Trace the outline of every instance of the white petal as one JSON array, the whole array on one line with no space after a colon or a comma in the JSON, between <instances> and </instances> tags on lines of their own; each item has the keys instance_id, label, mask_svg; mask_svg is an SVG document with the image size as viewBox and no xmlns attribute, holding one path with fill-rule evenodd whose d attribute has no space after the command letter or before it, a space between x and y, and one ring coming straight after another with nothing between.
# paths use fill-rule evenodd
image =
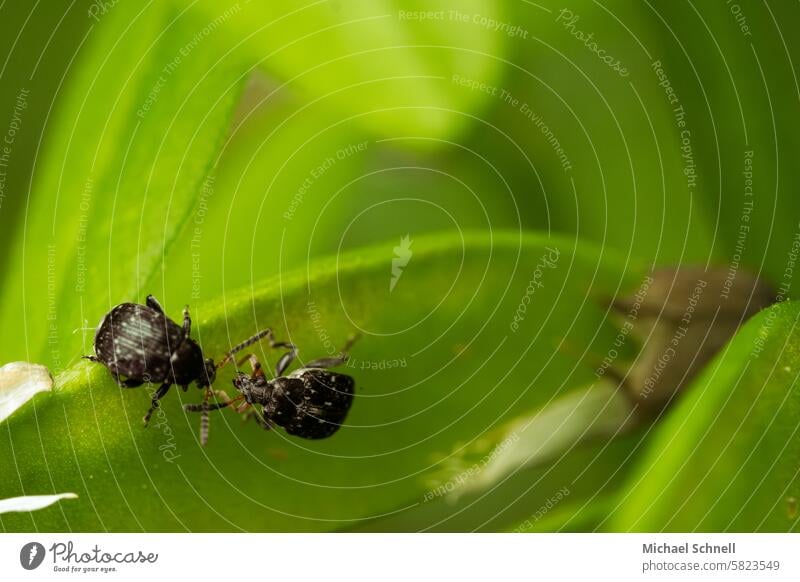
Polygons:
<instances>
[{"instance_id":1,"label":"white petal","mask_svg":"<svg viewBox=\"0 0 800 582\"><path fill-rule=\"evenodd\" d=\"M14 362L0 367L0 423L7 418L29 400L37 393L52 390L53 380L48 369L44 366L25 362Z\"/></svg>"},{"instance_id":2,"label":"white petal","mask_svg":"<svg viewBox=\"0 0 800 582\"><path fill-rule=\"evenodd\" d=\"M18 497L0 500L0 514L11 512L29 512L45 508L63 499L76 499L78 496L74 493L64 493L53 495L39 495Z\"/></svg>"}]
</instances>

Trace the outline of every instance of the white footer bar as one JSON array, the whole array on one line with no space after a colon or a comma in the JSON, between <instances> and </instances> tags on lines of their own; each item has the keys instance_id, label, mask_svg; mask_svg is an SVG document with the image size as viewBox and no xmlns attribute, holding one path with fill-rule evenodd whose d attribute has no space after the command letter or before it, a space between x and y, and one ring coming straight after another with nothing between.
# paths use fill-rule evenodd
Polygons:
<instances>
[{"instance_id":1,"label":"white footer bar","mask_svg":"<svg viewBox=\"0 0 800 582\"><path fill-rule=\"evenodd\" d=\"M409 576L421 580L547 580L574 579L623 581L628 580L800 580L800 536L789 534L356 534L1 534L0 539L0 580L71 579L143 580L152 576L176 582L189 582L194 579L230 581L252 579L291 581L315 580L356 582L361 580L409 582Z\"/></svg>"}]
</instances>

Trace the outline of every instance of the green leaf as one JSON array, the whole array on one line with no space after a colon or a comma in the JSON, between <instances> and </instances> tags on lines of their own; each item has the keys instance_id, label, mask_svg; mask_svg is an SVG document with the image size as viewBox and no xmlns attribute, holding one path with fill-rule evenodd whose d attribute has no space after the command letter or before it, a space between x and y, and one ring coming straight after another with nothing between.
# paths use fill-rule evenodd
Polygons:
<instances>
[{"instance_id":1,"label":"green leaf","mask_svg":"<svg viewBox=\"0 0 800 582\"><path fill-rule=\"evenodd\" d=\"M245 90L235 128L215 170L213 185L202 194L202 212L198 210L191 228L184 231L171 247L165 259L164 300L211 300L230 289L251 285L267 277L302 268L309 261L342 250L398 241L406 235L416 238L426 233L497 228L519 228L518 210L508 192L481 188L479 184L463 183L439 164L444 152L432 157L401 147L396 141L371 139L362 129L341 121L331 122L330 111L307 104L286 89L276 91L274 83L262 74L254 74Z\"/></svg>"},{"instance_id":2,"label":"green leaf","mask_svg":"<svg viewBox=\"0 0 800 582\"><path fill-rule=\"evenodd\" d=\"M82 351L90 348L91 332L86 329L122 297L136 296L143 285L151 289L165 251L190 217L207 175L211 172L238 100L244 69L235 55L219 55L201 28L161 4L144 8L128 2L115 5L93 30L60 105L36 179L25 227L7 269L4 288L0 291L0 318L8 329L24 330L24 335L6 333L0 342L3 359L35 359L47 363L56 373L66 367Z\"/></svg>"},{"instance_id":3,"label":"green leaf","mask_svg":"<svg viewBox=\"0 0 800 582\"><path fill-rule=\"evenodd\" d=\"M3 132L12 143L4 143L2 175L0 175L0 248L8 249L24 223L21 219L30 185L31 174L41 146L43 132L60 88L64 83L64 74L82 43L88 30L94 21L88 18L85 10L68 0L55 0L48 3L48 10L40 10L35 3L6 3L2 5L0 23L0 54L3 54L2 77L3 89L0 93L0 118L4 119ZM5 269L0 269L0 287L8 274ZM16 130L12 136L6 133L13 121Z\"/></svg>"},{"instance_id":4,"label":"green leaf","mask_svg":"<svg viewBox=\"0 0 800 582\"><path fill-rule=\"evenodd\" d=\"M502 183L490 172L481 172L491 192L503 186L512 189L520 204L522 224L527 228L579 233L583 239L607 246L642 261L660 265L707 261L714 242L714 219L684 173L680 133L674 113L651 65L661 50L653 37L647 5L640 3L616 3L613 7L591 0L576 0L565 7L531 2L512 2L509 20L530 32L526 38L511 38L509 49L516 57L490 100L489 123L476 125L467 146L495 164ZM453 166L468 182L483 169L480 164L460 162ZM607 60L620 61L628 73L623 76L589 47L594 46Z\"/></svg>"},{"instance_id":5,"label":"green leaf","mask_svg":"<svg viewBox=\"0 0 800 582\"><path fill-rule=\"evenodd\" d=\"M690 388L686 396L658 428L638 471L630 479L627 493L622 495L613 517L603 525L615 531L797 531L799 521L791 499L800 497L800 450L796 445L800 423L800 398L798 394L798 373L800 369L800 303L782 303L767 309L751 320Z\"/></svg>"},{"instance_id":6,"label":"green leaf","mask_svg":"<svg viewBox=\"0 0 800 582\"><path fill-rule=\"evenodd\" d=\"M628 434L621 434L612 439L590 439L578 446L563 451L555 458L527 468L523 467L493 484L488 490L431 497L432 488L426 491L425 502L409 510L367 522L354 528L358 531L402 532L409 531L593 531L604 520L613 506L608 502L616 499L625 486L627 478L635 467L636 454L647 435L642 429Z\"/></svg>"},{"instance_id":7,"label":"green leaf","mask_svg":"<svg viewBox=\"0 0 800 582\"><path fill-rule=\"evenodd\" d=\"M346 425L331 439L310 442L288 437L280 429L266 433L254 424L244 426L232 410L213 416L209 446L200 449L196 433L198 417L179 408L182 402L198 402L197 392L168 394L148 430L140 426L148 401L147 390L119 390L103 367L82 361L58 376L56 391L39 396L9 419L0 439L0 464L14 467L20 481L0 484L0 497L15 496L28 489L77 492L79 501L27 517L2 517L7 531L37 527L52 530L261 530L296 531L341 529L422 504L431 478L458 449L490 435L511 419L529 413L592 379L592 371L575 366L571 358L552 348L565 340L590 349L610 345L617 332L593 297L608 297L633 286L640 271L626 271L617 257L561 239L497 232L490 234L418 238L412 242L413 254L391 293L393 243L328 258L305 270L227 295L213 303L193 307L195 333L207 354L217 358L233 344L266 325L301 348L301 360L331 353L357 328L364 334L343 371L356 377L358 395ZM514 332L510 326L527 293L528 305ZM218 379L216 388L230 388L230 369ZM274 362L274 355L261 352L256 350L264 362Z\"/></svg>"},{"instance_id":8,"label":"green leaf","mask_svg":"<svg viewBox=\"0 0 800 582\"><path fill-rule=\"evenodd\" d=\"M471 19L477 15L487 22L503 22L497 4L483 0L439 0L435 2L384 0L361 0L309 2L233 2L173 0L180 5L189 5L228 37L230 46L243 46L251 60L285 82L289 88L305 98L337 113L334 118L351 120L378 136L408 135L444 139L468 123L468 114L485 101L486 95L478 91L464 94L450 80L455 73L468 77L494 78L498 74L507 36Z\"/></svg>"},{"instance_id":9,"label":"green leaf","mask_svg":"<svg viewBox=\"0 0 800 582\"><path fill-rule=\"evenodd\" d=\"M790 253L796 254L800 240L800 199L797 195L798 174L794 166L795 153L800 145L800 124L795 113L800 95L796 69L798 51L785 24L800 19L800 4L786 2L737 4L732 2L666 3L648 4L645 11L650 31L644 33L653 40L654 58L660 61L665 75L686 113L685 119L697 168L698 202L705 210L707 224L714 225L713 253L735 268L744 265L777 285L786 284L781 296L787 299L792 277Z\"/></svg>"},{"instance_id":10,"label":"green leaf","mask_svg":"<svg viewBox=\"0 0 800 582\"><path fill-rule=\"evenodd\" d=\"M615 496L609 495L600 496L592 495L590 499L591 503L572 502L569 490L562 489L555 492L551 497L547 498L537 511L524 520L506 528L505 531L515 533L552 532L586 532L595 530L598 524L605 519L613 506Z\"/></svg>"}]
</instances>

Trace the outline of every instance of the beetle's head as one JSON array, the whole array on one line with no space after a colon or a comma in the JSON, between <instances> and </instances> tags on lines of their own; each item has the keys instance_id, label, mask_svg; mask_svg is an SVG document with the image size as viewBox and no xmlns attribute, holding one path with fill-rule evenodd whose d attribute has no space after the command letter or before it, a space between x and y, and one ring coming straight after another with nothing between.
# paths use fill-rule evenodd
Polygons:
<instances>
[{"instance_id":1,"label":"beetle's head","mask_svg":"<svg viewBox=\"0 0 800 582\"><path fill-rule=\"evenodd\" d=\"M258 382L254 378L247 374L239 371L233 378L233 384L237 391L240 392L248 403L253 404L258 398L257 391Z\"/></svg>"},{"instance_id":2,"label":"beetle's head","mask_svg":"<svg viewBox=\"0 0 800 582\"><path fill-rule=\"evenodd\" d=\"M215 364L212 359L208 358L204 360L204 370L197 382L198 387L202 388L207 387L212 385L216 379L217 366Z\"/></svg>"},{"instance_id":3,"label":"beetle's head","mask_svg":"<svg viewBox=\"0 0 800 582\"><path fill-rule=\"evenodd\" d=\"M232 381L235 389L246 396L250 389L251 383L251 379L247 374L242 372L238 372L234 377Z\"/></svg>"}]
</instances>

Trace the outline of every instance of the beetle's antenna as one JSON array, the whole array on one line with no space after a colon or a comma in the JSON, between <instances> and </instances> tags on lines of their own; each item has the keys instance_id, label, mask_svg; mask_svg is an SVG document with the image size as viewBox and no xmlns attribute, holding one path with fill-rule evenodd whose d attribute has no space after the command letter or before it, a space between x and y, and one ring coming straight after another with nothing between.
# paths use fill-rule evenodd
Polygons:
<instances>
[{"instance_id":1,"label":"beetle's antenna","mask_svg":"<svg viewBox=\"0 0 800 582\"><path fill-rule=\"evenodd\" d=\"M83 319L83 324L81 327L75 328L72 332L73 335L80 331L96 331L96 327L89 327L89 323L87 319Z\"/></svg>"},{"instance_id":2,"label":"beetle's antenna","mask_svg":"<svg viewBox=\"0 0 800 582\"><path fill-rule=\"evenodd\" d=\"M208 441L210 429L210 421L209 412L212 410L220 410L233 405L235 401L231 400L222 390L215 393L222 398L222 402L209 403L209 399L212 393L209 389L205 395L203 402L199 404L187 404L183 406L185 411L201 412L200 425L200 442L201 446L205 447Z\"/></svg>"},{"instance_id":3,"label":"beetle's antenna","mask_svg":"<svg viewBox=\"0 0 800 582\"><path fill-rule=\"evenodd\" d=\"M206 399L202 404L201 416L200 421L200 443L202 447L205 447L208 441L209 433L210 432L209 425L209 407L208 402Z\"/></svg>"},{"instance_id":4,"label":"beetle's antenna","mask_svg":"<svg viewBox=\"0 0 800 582\"><path fill-rule=\"evenodd\" d=\"M232 360L235 354L250 346L268 336L272 336L272 331L270 327L259 332L243 342L237 345L228 352L226 354L222 359L217 366L218 369L224 366Z\"/></svg>"},{"instance_id":5,"label":"beetle's antenna","mask_svg":"<svg viewBox=\"0 0 800 582\"><path fill-rule=\"evenodd\" d=\"M219 402L207 403L204 407L204 403L196 404L187 404L183 405L184 411L191 412L202 412L205 410L209 411L216 410L220 410L229 407L237 402L236 398L232 400L220 403Z\"/></svg>"}]
</instances>

